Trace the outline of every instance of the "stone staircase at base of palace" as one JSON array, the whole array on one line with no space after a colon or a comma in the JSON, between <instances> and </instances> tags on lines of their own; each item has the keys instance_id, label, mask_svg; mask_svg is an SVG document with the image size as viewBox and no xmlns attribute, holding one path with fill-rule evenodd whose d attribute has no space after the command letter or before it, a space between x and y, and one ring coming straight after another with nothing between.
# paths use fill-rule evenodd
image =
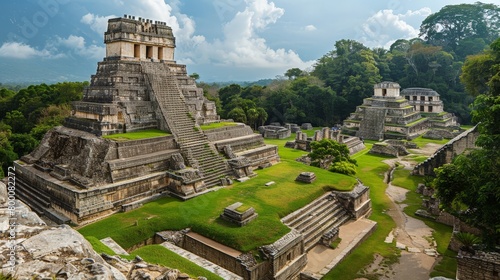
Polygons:
<instances>
[{"instance_id":1,"label":"stone staircase at base of palace","mask_svg":"<svg viewBox=\"0 0 500 280\"><path fill-rule=\"evenodd\" d=\"M350 215L330 193L327 193L304 207L288 215L282 219L282 222L289 227L299 231L303 235L306 252L314 247L321 239L323 234L333 228L340 226L352 218Z\"/></svg>"},{"instance_id":2,"label":"stone staircase at base of palace","mask_svg":"<svg viewBox=\"0 0 500 280\"><path fill-rule=\"evenodd\" d=\"M232 173L226 161L219 153L196 124L194 119L190 114L175 75L169 73L168 66L161 63L145 62L141 62L142 68L146 78L150 85L154 98L157 102L170 131L174 136L184 156L187 160L187 165L199 169L204 179L205 185L208 187L214 186L220 183L220 178Z\"/></svg>"}]
</instances>

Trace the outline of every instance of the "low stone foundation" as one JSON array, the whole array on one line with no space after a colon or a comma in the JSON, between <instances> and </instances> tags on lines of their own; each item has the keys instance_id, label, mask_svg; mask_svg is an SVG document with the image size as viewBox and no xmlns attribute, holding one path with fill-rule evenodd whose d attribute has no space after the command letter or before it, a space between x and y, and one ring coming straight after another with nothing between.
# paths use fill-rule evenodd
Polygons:
<instances>
[{"instance_id":1,"label":"low stone foundation","mask_svg":"<svg viewBox=\"0 0 500 280\"><path fill-rule=\"evenodd\" d=\"M238 224L239 226L243 226L249 223L255 219L256 219L258 215L253 207L250 207L242 211L238 209L244 205L240 202L237 202L225 208L223 212L220 216L221 218L230 222Z\"/></svg>"}]
</instances>

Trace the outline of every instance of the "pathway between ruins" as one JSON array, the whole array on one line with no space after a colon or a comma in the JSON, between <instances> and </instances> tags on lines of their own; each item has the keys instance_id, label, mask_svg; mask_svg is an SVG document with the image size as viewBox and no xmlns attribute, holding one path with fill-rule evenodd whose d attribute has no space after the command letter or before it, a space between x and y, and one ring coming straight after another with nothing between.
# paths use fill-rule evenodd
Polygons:
<instances>
[{"instance_id":1,"label":"pathway between ruins","mask_svg":"<svg viewBox=\"0 0 500 280\"><path fill-rule=\"evenodd\" d=\"M386 213L392 217L396 224L396 228L386 237L385 243L394 243L401 251L399 262L389 267L381 265L383 258L376 254L375 260L366 270L368 274L379 274L381 280L394 279L428 280L431 271L437 260L436 245L432 238L432 230L422 221L406 215L403 211L406 205L401 203L406 199L407 190L394 185L388 180L389 172L387 172L385 180L388 182L386 193L391 200L391 207ZM393 168L396 162L403 164L408 171L412 169L414 165L400 158L383 161ZM428 156L432 155L439 146L431 144L417 152Z\"/></svg>"}]
</instances>

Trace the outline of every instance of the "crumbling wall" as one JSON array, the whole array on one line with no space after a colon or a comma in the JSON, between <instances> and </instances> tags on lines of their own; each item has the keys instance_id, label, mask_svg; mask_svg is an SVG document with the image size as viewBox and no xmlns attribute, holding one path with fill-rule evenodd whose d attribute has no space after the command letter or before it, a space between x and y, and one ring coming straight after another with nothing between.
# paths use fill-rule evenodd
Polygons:
<instances>
[{"instance_id":1,"label":"crumbling wall","mask_svg":"<svg viewBox=\"0 0 500 280\"><path fill-rule=\"evenodd\" d=\"M21 160L29 163L33 163L53 169L57 165L63 165L74 175L88 178L92 178L93 184L98 185L112 182L110 172L106 160L115 159L117 158L115 145L112 141L94 136L95 135L81 131L71 129L64 127L56 127L45 135L40 145L29 155L21 158Z\"/></svg>"}]
</instances>

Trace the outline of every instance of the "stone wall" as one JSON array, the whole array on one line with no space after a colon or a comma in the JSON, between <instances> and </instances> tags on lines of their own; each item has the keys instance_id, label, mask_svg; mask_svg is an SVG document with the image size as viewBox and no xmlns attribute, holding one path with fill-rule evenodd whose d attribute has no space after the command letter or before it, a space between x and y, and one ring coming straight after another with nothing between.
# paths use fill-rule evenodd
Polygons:
<instances>
[{"instance_id":1,"label":"stone wall","mask_svg":"<svg viewBox=\"0 0 500 280\"><path fill-rule=\"evenodd\" d=\"M473 254L467 253L463 251L460 251L457 257L457 274L456 276L457 280L496 280L500 279L500 254L498 253L477 251Z\"/></svg>"},{"instance_id":2,"label":"stone wall","mask_svg":"<svg viewBox=\"0 0 500 280\"><path fill-rule=\"evenodd\" d=\"M427 176L435 176L434 169L448 163L451 163L452 159L457 155L464 153L468 149L472 149L476 148L475 143L479 134L477 130L477 125L459 135L444 145L438 150L430 157L423 162L419 164L413 169L412 174L416 175Z\"/></svg>"},{"instance_id":3,"label":"stone wall","mask_svg":"<svg viewBox=\"0 0 500 280\"><path fill-rule=\"evenodd\" d=\"M243 124L237 124L239 125L231 126L226 126L219 128L207 130L204 131L204 133L207 137L210 142L215 142L232 138L240 137L254 134L254 133L250 127Z\"/></svg>"},{"instance_id":4,"label":"stone wall","mask_svg":"<svg viewBox=\"0 0 500 280\"><path fill-rule=\"evenodd\" d=\"M214 247L209 244L205 243L198 239L194 238L187 233L184 238L183 247L184 249L197 254L197 255L206 259L238 275L242 276L246 274L246 269L236 257L232 255L226 253Z\"/></svg>"},{"instance_id":5,"label":"stone wall","mask_svg":"<svg viewBox=\"0 0 500 280\"><path fill-rule=\"evenodd\" d=\"M300 277L300 273L307 263L307 255L305 251L303 236L297 231L293 230L272 244L261 247L261 251L267 258L271 265L271 271L274 279L284 280L287 279L297 279Z\"/></svg>"}]
</instances>

